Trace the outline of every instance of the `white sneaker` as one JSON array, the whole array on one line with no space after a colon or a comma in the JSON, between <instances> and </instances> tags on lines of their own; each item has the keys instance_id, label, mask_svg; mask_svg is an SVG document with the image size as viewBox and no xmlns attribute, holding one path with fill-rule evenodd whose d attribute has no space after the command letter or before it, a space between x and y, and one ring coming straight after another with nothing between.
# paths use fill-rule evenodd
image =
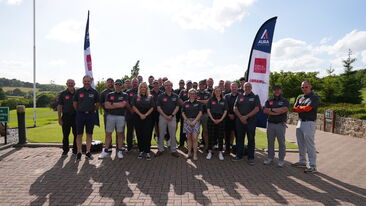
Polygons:
<instances>
[{"instance_id":1,"label":"white sneaker","mask_svg":"<svg viewBox=\"0 0 366 206\"><path fill-rule=\"evenodd\" d=\"M207 160L210 160L212 157L212 152L209 152L206 157Z\"/></svg>"},{"instance_id":2,"label":"white sneaker","mask_svg":"<svg viewBox=\"0 0 366 206\"><path fill-rule=\"evenodd\" d=\"M222 152L219 152L219 153L218 157L219 155L219 160L224 160L224 156L223 156Z\"/></svg>"},{"instance_id":3,"label":"white sneaker","mask_svg":"<svg viewBox=\"0 0 366 206\"><path fill-rule=\"evenodd\" d=\"M285 162L283 160L279 160L278 164L276 165L279 167L284 167Z\"/></svg>"},{"instance_id":4,"label":"white sneaker","mask_svg":"<svg viewBox=\"0 0 366 206\"><path fill-rule=\"evenodd\" d=\"M100 154L98 158L101 159L103 159L109 156L110 154L103 149L102 153Z\"/></svg>"},{"instance_id":5,"label":"white sneaker","mask_svg":"<svg viewBox=\"0 0 366 206\"><path fill-rule=\"evenodd\" d=\"M265 164L263 165L268 165L272 163L273 160L271 159L266 159L263 163Z\"/></svg>"},{"instance_id":6,"label":"white sneaker","mask_svg":"<svg viewBox=\"0 0 366 206\"><path fill-rule=\"evenodd\" d=\"M122 151L118 151L117 156L120 160L121 159L124 157Z\"/></svg>"}]
</instances>

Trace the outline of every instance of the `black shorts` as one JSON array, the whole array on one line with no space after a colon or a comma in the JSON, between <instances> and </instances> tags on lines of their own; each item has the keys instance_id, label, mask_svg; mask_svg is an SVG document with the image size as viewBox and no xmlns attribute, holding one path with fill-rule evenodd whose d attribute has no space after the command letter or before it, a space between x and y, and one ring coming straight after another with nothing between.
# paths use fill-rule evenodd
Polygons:
<instances>
[{"instance_id":1,"label":"black shorts","mask_svg":"<svg viewBox=\"0 0 366 206\"><path fill-rule=\"evenodd\" d=\"M94 121L95 115L94 113L87 113L77 112L76 119L77 133L78 135L82 135L84 132L84 128L85 126L86 133L89 134L93 134L94 125Z\"/></svg>"}]
</instances>

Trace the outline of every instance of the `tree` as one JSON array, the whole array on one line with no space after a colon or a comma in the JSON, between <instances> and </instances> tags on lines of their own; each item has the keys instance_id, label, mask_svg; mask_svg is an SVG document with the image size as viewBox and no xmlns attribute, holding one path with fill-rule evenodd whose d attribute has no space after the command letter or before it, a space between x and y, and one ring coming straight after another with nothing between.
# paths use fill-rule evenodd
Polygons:
<instances>
[{"instance_id":1,"label":"tree","mask_svg":"<svg viewBox=\"0 0 366 206\"><path fill-rule=\"evenodd\" d=\"M348 103L358 104L362 102L361 92L359 91L363 88L362 87L361 83L356 79L355 73L356 72L352 71L353 67L352 65L356 60L356 58L351 58L352 52L349 48L348 54L348 58L344 60L342 60L344 69L344 73L341 76L341 85L340 90L341 88L341 93L339 97L339 101L343 102Z\"/></svg>"},{"instance_id":2,"label":"tree","mask_svg":"<svg viewBox=\"0 0 366 206\"><path fill-rule=\"evenodd\" d=\"M25 94L25 92L22 92L19 88L15 88L17 89L14 89L12 93L13 93L13 96L24 96Z\"/></svg>"},{"instance_id":3,"label":"tree","mask_svg":"<svg viewBox=\"0 0 366 206\"><path fill-rule=\"evenodd\" d=\"M4 89L0 87L0 100L5 100L6 99L6 95L4 90L2 90Z\"/></svg>"},{"instance_id":4,"label":"tree","mask_svg":"<svg viewBox=\"0 0 366 206\"><path fill-rule=\"evenodd\" d=\"M95 88L99 94L104 90L107 88L106 82L104 81L98 81Z\"/></svg>"},{"instance_id":5,"label":"tree","mask_svg":"<svg viewBox=\"0 0 366 206\"><path fill-rule=\"evenodd\" d=\"M37 107L46 107L50 106L50 104L52 100L54 97L55 96L51 94L47 94L43 93L44 94L40 94L37 98L36 103Z\"/></svg>"},{"instance_id":6,"label":"tree","mask_svg":"<svg viewBox=\"0 0 366 206\"><path fill-rule=\"evenodd\" d=\"M131 70L131 74L130 79L132 79L138 76L139 74L139 69L140 71L139 64L140 61L138 60Z\"/></svg>"}]
</instances>

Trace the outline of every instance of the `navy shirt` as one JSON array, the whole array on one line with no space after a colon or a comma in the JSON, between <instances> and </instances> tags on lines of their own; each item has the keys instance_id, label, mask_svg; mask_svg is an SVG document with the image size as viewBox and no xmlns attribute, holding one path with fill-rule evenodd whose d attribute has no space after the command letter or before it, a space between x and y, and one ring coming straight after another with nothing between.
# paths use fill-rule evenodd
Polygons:
<instances>
[{"instance_id":1,"label":"navy shirt","mask_svg":"<svg viewBox=\"0 0 366 206\"><path fill-rule=\"evenodd\" d=\"M200 89L197 93L197 100L208 100L211 96L211 94L205 90L204 91L200 91ZM207 112L207 109L206 104L203 104L203 113Z\"/></svg>"},{"instance_id":2,"label":"navy shirt","mask_svg":"<svg viewBox=\"0 0 366 206\"><path fill-rule=\"evenodd\" d=\"M167 115L172 115L173 112L177 106L179 106L178 100L179 96L172 92L173 93L169 96L164 92L158 96L158 99L156 104L161 107L162 111Z\"/></svg>"},{"instance_id":3,"label":"navy shirt","mask_svg":"<svg viewBox=\"0 0 366 206\"><path fill-rule=\"evenodd\" d=\"M317 111L320 100L318 96L313 93L311 93L311 94L298 97L294 105L294 107L301 106L310 106L313 108L308 112L299 113L299 118L304 121L315 121L317 118Z\"/></svg>"},{"instance_id":4,"label":"navy shirt","mask_svg":"<svg viewBox=\"0 0 366 206\"><path fill-rule=\"evenodd\" d=\"M286 99L282 97L271 97L273 98L269 98L265 103L265 108L270 108L268 109L274 108L289 107L289 101ZM277 123L286 122L287 120L287 112L280 115L269 115L268 118L268 122L273 123Z\"/></svg>"},{"instance_id":5,"label":"navy shirt","mask_svg":"<svg viewBox=\"0 0 366 206\"><path fill-rule=\"evenodd\" d=\"M74 90L74 93L72 93L67 89L63 91L59 94L58 101L58 105L62 105L62 113L65 114L74 114L75 112L75 110L73 106L73 100L75 92Z\"/></svg>"},{"instance_id":6,"label":"navy shirt","mask_svg":"<svg viewBox=\"0 0 366 206\"><path fill-rule=\"evenodd\" d=\"M215 97L211 97L213 98L210 98L207 104L207 109L210 109L211 114L218 114L223 115L225 111L229 110L228 109L228 107L227 103L224 98L222 98L219 100Z\"/></svg>"},{"instance_id":7,"label":"navy shirt","mask_svg":"<svg viewBox=\"0 0 366 206\"><path fill-rule=\"evenodd\" d=\"M150 109L155 107L155 102L154 104L153 96L148 96L150 97L144 96L139 96L135 95L131 102L132 107L133 106L134 106L143 114L147 113Z\"/></svg>"},{"instance_id":8,"label":"navy shirt","mask_svg":"<svg viewBox=\"0 0 366 206\"><path fill-rule=\"evenodd\" d=\"M120 91L122 92L110 92L106 97L105 102L110 102L111 104L121 102L126 102L127 104L129 97L128 99L128 95L124 92ZM126 107L122 108L108 109L106 109L106 113L113 115L115 115L124 116L126 112Z\"/></svg>"},{"instance_id":9,"label":"navy shirt","mask_svg":"<svg viewBox=\"0 0 366 206\"><path fill-rule=\"evenodd\" d=\"M239 95L238 93L235 95L234 95L231 93L227 94L226 93L225 97L224 97L228 105L228 114L234 114L233 108L237 97Z\"/></svg>"},{"instance_id":10,"label":"navy shirt","mask_svg":"<svg viewBox=\"0 0 366 206\"><path fill-rule=\"evenodd\" d=\"M256 95L251 92L251 93L247 95L239 94L234 105L238 110L241 115L246 115L250 113L255 107L260 106L260 101L258 95ZM254 115L247 120L250 121L254 121L256 118L256 116Z\"/></svg>"},{"instance_id":11,"label":"navy shirt","mask_svg":"<svg viewBox=\"0 0 366 206\"><path fill-rule=\"evenodd\" d=\"M93 88L85 89L84 87L79 89L75 92L74 98L74 102L78 102L76 111L77 110L79 112L95 112L96 108L95 104L100 102L99 96L98 92L94 89Z\"/></svg>"},{"instance_id":12,"label":"navy shirt","mask_svg":"<svg viewBox=\"0 0 366 206\"><path fill-rule=\"evenodd\" d=\"M196 100L195 100L192 102L188 100L183 103L182 110L188 119L189 118L196 118L200 111L202 111L202 103Z\"/></svg>"}]
</instances>

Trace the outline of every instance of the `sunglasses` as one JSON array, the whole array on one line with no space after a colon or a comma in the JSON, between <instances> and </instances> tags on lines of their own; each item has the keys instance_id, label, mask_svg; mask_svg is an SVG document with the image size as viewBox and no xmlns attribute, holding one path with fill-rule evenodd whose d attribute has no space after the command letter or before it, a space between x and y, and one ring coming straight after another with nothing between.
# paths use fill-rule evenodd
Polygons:
<instances>
[{"instance_id":1,"label":"sunglasses","mask_svg":"<svg viewBox=\"0 0 366 206\"><path fill-rule=\"evenodd\" d=\"M301 87L302 89L306 89L310 87Z\"/></svg>"}]
</instances>

